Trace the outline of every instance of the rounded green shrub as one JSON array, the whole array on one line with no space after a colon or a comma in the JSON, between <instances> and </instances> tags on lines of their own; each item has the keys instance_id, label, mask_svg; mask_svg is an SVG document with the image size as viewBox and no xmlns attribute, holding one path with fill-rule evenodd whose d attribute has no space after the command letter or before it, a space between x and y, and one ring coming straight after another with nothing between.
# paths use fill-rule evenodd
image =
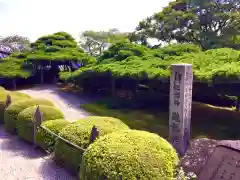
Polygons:
<instances>
[{"instance_id":1,"label":"rounded green shrub","mask_svg":"<svg viewBox=\"0 0 240 180\"><path fill-rule=\"evenodd\" d=\"M44 150L48 151L49 152L53 152L55 143L57 137L54 134L58 135L62 129L70 123L70 122L64 119L55 119L57 120L52 120L46 121L42 123L42 127L46 128L48 130L46 130L42 128L38 128L37 134L36 137L36 142L38 146ZM55 134L50 133L49 131L53 132Z\"/></svg>"},{"instance_id":2,"label":"rounded green shrub","mask_svg":"<svg viewBox=\"0 0 240 180\"><path fill-rule=\"evenodd\" d=\"M55 147L55 157L56 162L66 168L69 172L73 174L77 174L79 170L79 168L84 150L86 148L90 145L89 141L92 128L94 126L98 129L99 133L99 136L102 136L106 134L111 133L116 131L129 129L130 128L121 121L121 120L114 118L110 117L90 116L85 118L84 118L74 122L66 126L59 134L62 138L82 148L84 148L83 149L79 149L75 147L70 145L61 139L57 139Z\"/></svg>"},{"instance_id":3,"label":"rounded green shrub","mask_svg":"<svg viewBox=\"0 0 240 180\"><path fill-rule=\"evenodd\" d=\"M6 90L2 87L0 85L0 123L3 123L4 121L4 117L5 103L7 95L7 94Z\"/></svg>"},{"instance_id":4,"label":"rounded green shrub","mask_svg":"<svg viewBox=\"0 0 240 180\"><path fill-rule=\"evenodd\" d=\"M0 87L0 93L5 92L6 92L5 88L1 86Z\"/></svg>"},{"instance_id":5,"label":"rounded green shrub","mask_svg":"<svg viewBox=\"0 0 240 180\"><path fill-rule=\"evenodd\" d=\"M164 139L155 134L144 131L130 130L125 131L115 132L107 135L100 138L87 148L83 156L82 164L80 172L80 179L85 180L92 180L96 179L103 180L120 180L118 179L127 180L133 179L136 180L138 179L143 180L170 180L174 178L174 174L175 168L179 161L177 154L174 148Z\"/></svg>"},{"instance_id":6,"label":"rounded green shrub","mask_svg":"<svg viewBox=\"0 0 240 180\"><path fill-rule=\"evenodd\" d=\"M4 116L4 127L5 131L12 133L16 133L16 123L18 114L23 110L29 107L37 105L43 105L54 106L54 105L51 101L44 99L23 99L25 100L20 100L12 103L5 109Z\"/></svg>"},{"instance_id":7,"label":"rounded green shrub","mask_svg":"<svg viewBox=\"0 0 240 180\"><path fill-rule=\"evenodd\" d=\"M3 123L4 121L4 112L6 107L5 103L6 104L7 95L9 94L11 98L11 103L22 100L26 99L30 99L31 97L28 95L20 92L14 91L6 91L2 86L0 89L0 123Z\"/></svg>"},{"instance_id":8,"label":"rounded green shrub","mask_svg":"<svg viewBox=\"0 0 240 180\"><path fill-rule=\"evenodd\" d=\"M27 94L16 91L10 91L9 94L11 97L12 102L20 101L26 99L31 99L32 97Z\"/></svg>"},{"instance_id":9,"label":"rounded green shrub","mask_svg":"<svg viewBox=\"0 0 240 180\"><path fill-rule=\"evenodd\" d=\"M37 107L38 106L32 106L25 109L18 114L17 121L17 132L20 138L21 138L29 142L33 142L34 141L33 132L33 123L34 117ZM64 119L64 115L63 114L60 110L55 107L43 105L39 105L40 111L42 115L43 121L58 119Z\"/></svg>"}]
</instances>

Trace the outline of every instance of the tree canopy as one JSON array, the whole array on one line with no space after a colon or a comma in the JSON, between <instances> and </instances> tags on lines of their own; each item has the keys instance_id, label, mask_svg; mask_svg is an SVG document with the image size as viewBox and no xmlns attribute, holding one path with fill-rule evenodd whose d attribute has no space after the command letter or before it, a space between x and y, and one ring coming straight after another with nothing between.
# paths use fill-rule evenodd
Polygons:
<instances>
[{"instance_id":1,"label":"tree canopy","mask_svg":"<svg viewBox=\"0 0 240 180\"><path fill-rule=\"evenodd\" d=\"M9 79L14 78L27 78L33 74L33 73L32 69L26 68L24 66L24 61L26 57L26 53L19 53L17 52L12 54L6 58L2 59L0 63L0 77L9 78Z\"/></svg>"},{"instance_id":2,"label":"tree canopy","mask_svg":"<svg viewBox=\"0 0 240 180\"><path fill-rule=\"evenodd\" d=\"M148 38L154 38L162 41L169 42L175 40L181 43L194 43L199 45L204 49L228 47L233 48L239 48L240 20L240 6L239 0L205 0L201 1L197 0L176 0L172 2L160 12L156 13L153 15L140 22L134 33L132 33L130 37L132 41L136 41L146 45Z\"/></svg>"},{"instance_id":3,"label":"tree canopy","mask_svg":"<svg viewBox=\"0 0 240 180\"><path fill-rule=\"evenodd\" d=\"M58 72L56 69L59 65L66 64L71 66L71 61L75 61L80 62L82 66L96 61L94 58L86 54L77 44L77 43L71 35L65 32L59 32L52 34L43 36L38 39L33 43L30 44L32 50L25 52L15 52L6 58L2 59L0 65L0 77L10 78L14 78L18 77L22 78L26 78L33 75L40 69L46 67L53 67L57 73ZM3 41L6 43L11 41L15 42L13 38L8 41ZM19 42L21 42L22 39L20 38ZM18 39L16 36L15 38L17 41Z\"/></svg>"},{"instance_id":4,"label":"tree canopy","mask_svg":"<svg viewBox=\"0 0 240 180\"><path fill-rule=\"evenodd\" d=\"M104 53L97 64L84 67L72 73L63 73L61 77L64 79L77 79L98 73L102 74L110 73L113 77L120 78L126 77L138 80L150 79L167 80L168 82L170 75L170 65L176 63L188 63L193 64L194 76L195 81L199 81L205 83L222 83L231 82L239 80L240 72L239 64L240 60L240 51L235 50L228 48L222 48L213 50L203 51L197 46L190 44L177 44L155 49L150 49L140 45L128 43L118 43L113 45L106 51Z\"/></svg>"},{"instance_id":5,"label":"tree canopy","mask_svg":"<svg viewBox=\"0 0 240 180\"><path fill-rule=\"evenodd\" d=\"M28 60L35 61L33 60L42 61L80 61L86 64L89 62L94 61L94 58L91 57L84 53L84 52L77 44L77 43L71 35L65 32L59 32L52 34L43 36L36 40L36 42L32 43L31 46L33 49L32 53L27 57Z\"/></svg>"},{"instance_id":6,"label":"tree canopy","mask_svg":"<svg viewBox=\"0 0 240 180\"><path fill-rule=\"evenodd\" d=\"M102 54L105 49L112 43L115 43L121 41L127 41L128 39L128 35L127 33L123 33L116 29L111 29L108 31L86 31L81 34L79 43L82 48L88 53L91 55L97 56Z\"/></svg>"}]
</instances>

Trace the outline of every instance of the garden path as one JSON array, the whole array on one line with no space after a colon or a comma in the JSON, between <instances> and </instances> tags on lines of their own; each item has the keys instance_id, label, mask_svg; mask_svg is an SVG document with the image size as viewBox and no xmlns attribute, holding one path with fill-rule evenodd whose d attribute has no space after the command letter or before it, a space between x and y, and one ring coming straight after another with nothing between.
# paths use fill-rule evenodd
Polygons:
<instances>
[{"instance_id":1,"label":"garden path","mask_svg":"<svg viewBox=\"0 0 240 180\"><path fill-rule=\"evenodd\" d=\"M78 97L69 93L64 92L60 91L58 87L54 85L42 85L44 86L29 88L30 89L19 90L19 92L25 93L35 98L42 98L47 99L53 102L64 114L66 119L70 121L74 121L75 120L80 119L89 115L90 114L80 108L80 105L88 102L86 99Z\"/></svg>"},{"instance_id":2,"label":"garden path","mask_svg":"<svg viewBox=\"0 0 240 180\"><path fill-rule=\"evenodd\" d=\"M63 169L57 166L52 159L51 156L45 154L41 151L36 149L31 145L21 140L16 136L11 135L4 132L3 127L0 127L0 179L13 180L74 180L74 178L70 175ZM18 90L35 98L44 98L52 101L64 114L66 119L71 121L79 119L89 115L88 113L80 109L80 104L87 103L87 101L70 94L59 91L57 86L51 85L44 85L46 86L36 87L22 90Z\"/></svg>"},{"instance_id":3,"label":"garden path","mask_svg":"<svg viewBox=\"0 0 240 180\"><path fill-rule=\"evenodd\" d=\"M5 133L2 127L0 127L0 180L7 180L76 180L72 176L68 174L65 170L59 167L55 164L50 156L45 154L41 151L36 149L31 145L21 140L16 136L11 135Z\"/></svg>"}]
</instances>

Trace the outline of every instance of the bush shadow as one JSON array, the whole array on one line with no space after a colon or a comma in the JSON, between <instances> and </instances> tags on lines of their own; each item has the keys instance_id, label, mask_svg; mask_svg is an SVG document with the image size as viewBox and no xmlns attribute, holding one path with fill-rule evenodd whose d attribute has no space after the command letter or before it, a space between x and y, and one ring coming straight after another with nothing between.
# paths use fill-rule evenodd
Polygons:
<instances>
[{"instance_id":1,"label":"bush shadow","mask_svg":"<svg viewBox=\"0 0 240 180\"><path fill-rule=\"evenodd\" d=\"M78 180L78 178L71 175L64 169L55 163L52 157L53 156L50 156L46 158L45 159L40 166L38 170L40 174L41 174L44 179L59 180Z\"/></svg>"},{"instance_id":2,"label":"bush shadow","mask_svg":"<svg viewBox=\"0 0 240 180\"><path fill-rule=\"evenodd\" d=\"M20 156L32 159L47 156L47 154L42 151L41 150L36 148L31 144L24 141L18 138L17 136L8 134L4 132L3 128L0 128L0 141L1 151L7 151L13 155L11 156Z\"/></svg>"}]
</instances>

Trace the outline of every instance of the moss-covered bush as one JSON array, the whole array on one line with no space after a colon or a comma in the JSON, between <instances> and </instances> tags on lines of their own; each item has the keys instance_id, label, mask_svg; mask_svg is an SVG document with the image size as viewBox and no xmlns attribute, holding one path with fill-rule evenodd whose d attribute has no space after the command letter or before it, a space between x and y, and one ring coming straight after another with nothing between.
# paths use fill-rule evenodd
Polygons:
<instances>
[{"instance_id":1,"label":"moss-covered bush","mask_svg":"<svg viewBox=\"0 0 240 180\"><path fill-rule=\"evenodd\" d=\"M17 121L17 132L20 138L21 138L27 141L32 142L34 141L33 132L33 123L34 117L37 107L38 106L32 106L25 109L18 114ZM58 119L64 119L64 116L62 112L58 109L52 106L40 105L39 107L42 115L43 121Z\"/></svg>"},{"instance_id":2,"label":"moss-covered bush","mask_svg":"<svg viewBox=\"0 0 240 180\"><path fill-rule=\"evenodd\" d=\"M155 134L144 131L130 130L125 131L115 132L107 135L100 138L90 146L84 153L83 158L80 174L80 180L93 180L97 179L102 180L120 180L118 179L127 180L133 179L136 180L138 179L143 180L170 180L174 178L174 174L175 168L179 160L176 152L172 146L164 139Z\"/></svg>"},{"instance_id":3,"label":"moss-covered bush","mask_svg":"<svg viewBox=\"0 0 240 180\"><path fill-rule=\"evenodd\" d=\"M0 123L3 123L4 121L4 117L5 103L7 95L7 93L4 88L0 86Z\"/></svg>"},{"instance_id":4,"label":"moss-covered bush","mask_svg":"<svg viewBox=\"0 0 240 180\"><path fill-rule=\"evenodd\" d=\"M0 86L0 93L1 93L6 91L5 88Z\"/></svg>"},{"instance_id":5,"label":"moss-covered bush","mask_svg":"<svg viewBox=\"0 0 240 180\"><path fill-rule=\"evenodd\" d=\"M0 89L0 123L3 123L4 121L4 113L6 106L5 106L7 95L8 93L11 97L11 99L12 103L18 101L25 99L29 99L32 98L28 95L20 92L14 91L6 91L2 86Z\"/></svg>"},{"instance_id":6,"label":"moss-covered bush","mask_svg":"<svg viewBox=\"0 0 240 180\"><path fill-rule=\"evenodd\" d=\"M54 106L54 105L51 101L44 99L25 99L27 100L22 100L15 102L14 102L7 107L4 113L4 127L5 131L12 133L15 133L16 131L16 123L18 114L23 110L29 107L37 105L43 105Z\"/></svg>"},{"instance_id":7,"label":"moss-covered bush","mask_svg":"<svg viewBox=\"0 0 240 180\"><path fill-rule=\"evenodd\" d=\"M120 120L115 118L109 117L89 116L91 117L84 118L72 123L67 126L61 131L59 135L65 139L78 146L84 149L88 147L89 146L89 142L91 131L94 124L96 126L99 131L99 136L102 136L106 134L120 130L129 129L127 125L126 125ZM82 155L84 151L80 149L80 150L68 144L62 140L58 138L55 147L55 160L61 165L66 168L69 172L73 174L77 174L81 163Z\"/></svg>"},{"instance_id":8,"label":"moss-covered bush","mask_svg":"<svg viewBox=\"0 0 240 180\"><path fill-rule=\"evenodd\" d=\"M57 137L52 134L49 132L50 131L52 132L57 135L59 134L62 129L70 123L69 121L62 119L55 119L57 120L52 120L43 122L42 126L47 129L50 130L48 131L44 130L46 129L40 128L38 129L36 139L37 145L44 150L48 150L46 151L51 152L54 150L54 145Z\"/></svg>"},{"instance_id":9,"label":"moss-covered bush","mask_svg":"<svg viewBox=\"0 0 240 180\"><path fill-rule=\"evenodd\" d=\"M27 94L15 91L10 91L9 94L11 97L12 102L20 101L23 100L27 99L31 99L32 97Z\"/></svg>"}]
</instances>

